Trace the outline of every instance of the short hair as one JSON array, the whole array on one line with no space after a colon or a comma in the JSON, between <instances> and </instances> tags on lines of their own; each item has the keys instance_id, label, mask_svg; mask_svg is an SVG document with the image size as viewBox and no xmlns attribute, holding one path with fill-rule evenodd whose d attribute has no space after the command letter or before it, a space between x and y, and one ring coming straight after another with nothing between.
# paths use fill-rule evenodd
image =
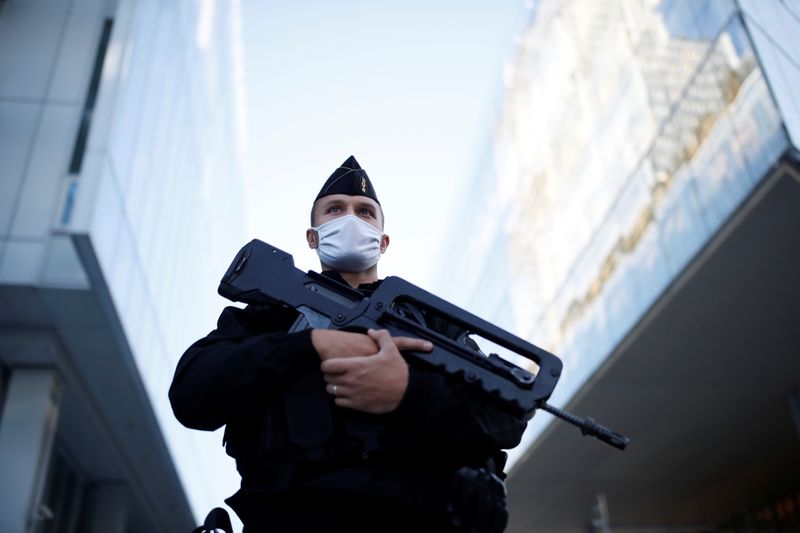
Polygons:
<instances>
[{"instance_id":1,"label":"short hair","mask_svg":"<svg viewBox=\"0 0 800 533\"><path fill-rule=\"evenodd\" d=\"M315 227L315 222L314 218L315 210L317 203L323 198L319 198L312 203L310 214L310 224L312 228ZM383 230L385 226L385 215L383 210L381 204L376 202L378 206L380 214L381 229Z\"/></svg>"}]
</instances>

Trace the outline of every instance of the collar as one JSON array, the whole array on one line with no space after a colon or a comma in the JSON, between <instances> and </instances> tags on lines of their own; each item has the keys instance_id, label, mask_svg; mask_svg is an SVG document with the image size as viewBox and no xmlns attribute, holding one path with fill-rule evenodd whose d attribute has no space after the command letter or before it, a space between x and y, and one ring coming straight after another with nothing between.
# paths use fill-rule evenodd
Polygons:
<instances>
[{"instance_id":1,"label":"collar","mask_svg":"<svg viewBox=\"0 0 800 533\"><path fill-rule=\"evenodd\" d=\"M360 284L357 288L359 291L368 293L368 295L376 290L383 280L378 280L370 283ZM345 279L341 276L339 272L334 270L329 270L327 271L323 271L320 273L324 276L339 282L345 285L350 286Z\"/></svg>"}]
</instances>

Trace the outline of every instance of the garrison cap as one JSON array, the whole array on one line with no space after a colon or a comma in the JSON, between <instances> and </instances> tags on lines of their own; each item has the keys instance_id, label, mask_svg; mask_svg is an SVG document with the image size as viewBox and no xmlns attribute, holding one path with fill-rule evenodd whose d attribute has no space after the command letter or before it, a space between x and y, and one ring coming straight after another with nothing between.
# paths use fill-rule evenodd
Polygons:
<instances>
[{"instance_id":1,"label":"garrison cap","mask_svg":"<svg viewBox=\"0 0 800 533\"><path fill-rule=\"evenodd\" d=\"M325 196L336 194L343 194L357 196L365 196L371 198L380 205L378 198L367 174L360 166L352 154L340 167L335 170L322 187L319 193L315 199L315 202Z\"/></svg>"}]
</instances>

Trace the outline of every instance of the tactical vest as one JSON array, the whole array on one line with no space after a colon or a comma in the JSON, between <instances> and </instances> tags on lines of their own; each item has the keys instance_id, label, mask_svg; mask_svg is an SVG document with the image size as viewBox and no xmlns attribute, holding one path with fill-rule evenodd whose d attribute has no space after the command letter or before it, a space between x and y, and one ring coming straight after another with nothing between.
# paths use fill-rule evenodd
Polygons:
<instances>
[{"instance_id":1,"label":"tactical vest","mask_svg":"<svg viewBox=\"0 0 800 533\"><path fill-rule=\"evenodd\" d=\"M265 401L263 406L228 422L223 439L227 454L236 460L237 468L244 480L255 479L265 488L278 490L286 487L297 474L297 470L349 458L366 458L380 450L380 435L386 425L385 415L375 415L336 407L332 396L326 392L326 385L320 370L304 375L281 393L277 393ZM290 331L298 331L310 326L301 320L302 314Z\"/></svg>"},{"instance_id":2,"label":"tactical vest","mask_svg":"<svg viewBox=\"0 0 800 533\"><path fill-rule=\"evenodd\" d=\"M381 452L381 436L386 427L387 415L375 415L348 409L336 408L333 397L327 393L322 373L318 371L303 376L281 393L268 400L262 409L229 422L225 431L224 442L228 455L236 459L237 467L244 480L262 475L267 479L259 480L261 485L267 484L276 490L286 487L297 474L297 470L349 458L365 458ZM425 316L418 308L401 309L404 315L461 342L477 348L464 330L448 327L437 317ZM289 331L298 331L314 326L304 315L300 314Z\"/></svg>"}]
</instances>

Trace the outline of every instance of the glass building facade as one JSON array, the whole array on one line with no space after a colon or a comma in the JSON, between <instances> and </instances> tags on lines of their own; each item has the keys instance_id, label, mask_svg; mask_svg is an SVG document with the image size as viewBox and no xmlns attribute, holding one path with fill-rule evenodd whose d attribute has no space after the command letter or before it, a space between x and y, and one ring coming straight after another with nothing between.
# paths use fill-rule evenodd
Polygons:
<instances>
[{"instance_id":1,"label":"glass building facade","mask_svg":"<svg viewBox=\"0 0 800 533\"><path fill-rule=\"evenodd\" d=\"M607 455L542 413L533 418L521 446L511 453L512 531L588 530L610 527L598 508L610 509L610 525L646 531L707 530L729 527L786 527L799 524L796 510L758 523L755 511L794 497L798 489L797 440L788 406L796 404L797 379L784 380L782 374L796 370L795 339L779 333L780 344L766 360L725 353L728 327L742 338L735 350L759 337L756 324L762 319L785 333L798 306L783 301L797 292L797 279L776 265L789 263L796 254L783 244L795 238L800 222L796 214L797 162L800 115L796 87L800 81L800 3L791 1L663 0L543 0L532 3L531 17L516 56L505 72L506 94L494 131L491 153L478 170L458 228L471 237L448 253L448 260L471 265L441 279L447 297L562 357L565 370L551 402L583 411L632 436L631 450L619 456ZM751 443L715 471L704 470L702 454L695 458L702 474L689 474L690 460L671 465L665 458L692 455L721 444L736 427L703 397L697 407L710 421L692 436L693 416L673 405L717 386L718 373L731 372L735 364L743 376L761 375L761 381L746 384L750 393L772 398L785 415L767 428L782 439L779 450ZM662 363L654 339L662 337L684 350L662 364L674 380L654 375ZM700 310L734 296L758 303L759 308ZM781 222L761 223L762 212L785 215ZM745 245L743 235L758 223L758 238ZM690 366L705 370L699 377L684 376ZM768 461L779 462L788 474L773 472ZM661 432L654 425L658 417L673 430ZM650 490L657 501L645 501L636 494ZM729 250L744 258L722 262ZM762 365L776 369L773 374L758 374ZM788 205L766 209L778 197ZM757 290L767 277L776 286ZM742 287L752 274L756 282ZM751 457L770 456L761 463ZM759 258L766 266L749 264Z\"/></svg>"},{"instance_id":2,"label":"glass building facade","mask_svg":"<svg viewBox=\"0 0 800 533\"><path fill-rule=\"evenodd\" d=\"M174 420L166 393L178 358L190 343L207 333L219 313L218 280L246 236L243 202L247 191L240 167L244 125L240 3L209 0L190 2L72 0L60 2L10 0L0 3L0 266L0 530L5 532L142 531L191 531L199 517L236 489L232 463L219 466L221 435L187 431Z\"/></svg>"},{"instance_id":3,"label":"glass building facade","mask_svg":"<svg viewBox=\"0 0 800 533\"><path fill-rule=\"evenodd\" d=\"M531 327L525 336L544 340L555 352L564 354L570 385L578 387L718 229L789 146L785 129L741 19L731 2L684 3L608 2L591 7L578 1L559 7L560 23L533 27L518 69L498 133L500 166L517 168L513 180L525 199L510 217L509 263L513 278L533 284L528 290L538 298L517 303ZM540 63L540 56L550 57L555 73ZM541 5L539 16L545 18L551 3ZM546 228L533 239L529 228ZM552 58L552 49L559 50L560 59Z\"/></svg>"}]
</instances>

